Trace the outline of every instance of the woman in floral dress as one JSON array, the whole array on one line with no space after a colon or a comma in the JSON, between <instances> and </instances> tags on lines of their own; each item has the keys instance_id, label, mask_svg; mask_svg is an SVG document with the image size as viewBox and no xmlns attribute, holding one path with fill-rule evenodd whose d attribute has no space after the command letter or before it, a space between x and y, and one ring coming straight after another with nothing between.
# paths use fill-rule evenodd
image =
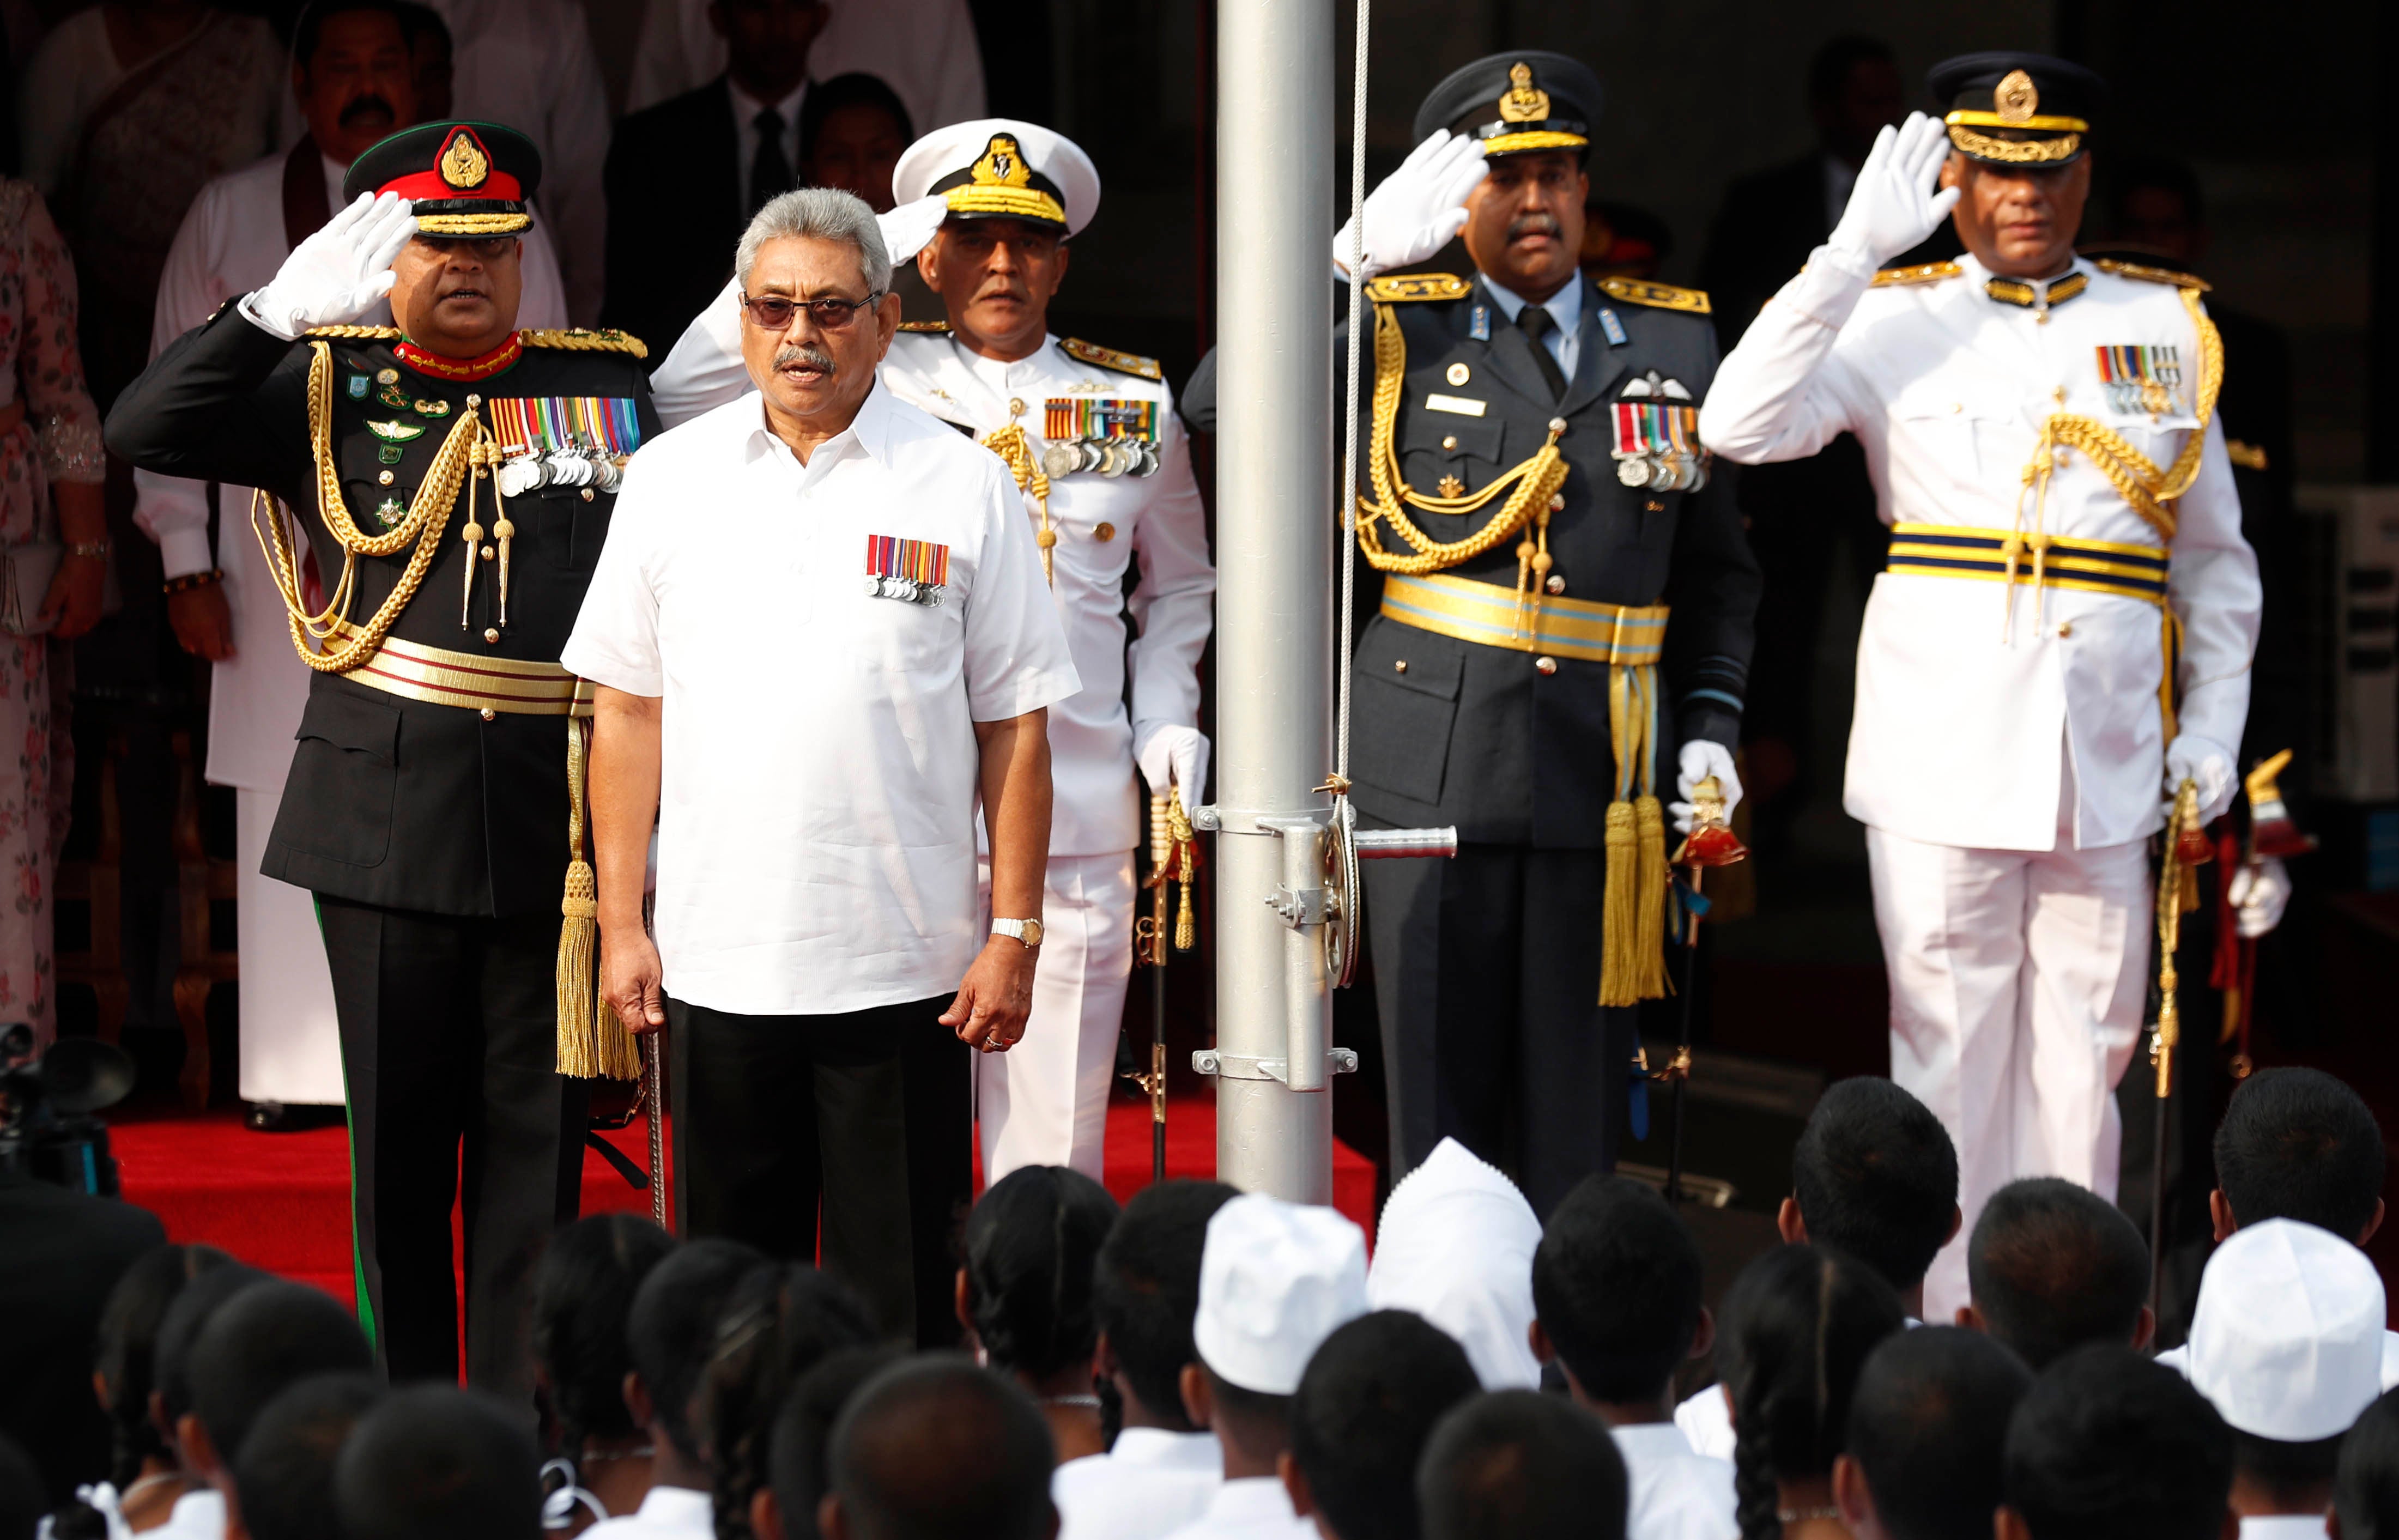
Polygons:
<instances>
[{"instance_id":1,"label":"woman in floral dress","mask_svg":"<svg viewBox=\"0 0 2399 1540\"><path fill-rule=\"evenodd\" d=\"M30 1021L40 1043L54 1034L52 872L70 811L72 771L63 706L67 650L50 645L81 635L99 619L108 552L102 500L103 466L98 412L87 389L77 344L76 295L72 261L42 199L27 182L0 179L0 548L63 541L67 549L35 613L20 632L0 622L0 1022ZM0 616L10 614L10 593L0 590ZM11 574L0 563L0 584Z\"/></svg>"}]
</instances>

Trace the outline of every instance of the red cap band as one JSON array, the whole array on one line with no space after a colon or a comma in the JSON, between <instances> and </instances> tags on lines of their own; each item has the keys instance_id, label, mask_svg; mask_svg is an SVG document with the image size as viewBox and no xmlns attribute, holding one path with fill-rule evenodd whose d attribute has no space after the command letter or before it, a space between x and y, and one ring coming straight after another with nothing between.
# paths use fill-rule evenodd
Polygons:
<instances>
[{"instance_id":1,"label":"red cap band","mask_svg":"<svg viewBox=\"0 0 2399 1540\"><path fill-rule=\"evenodd\" d=\"M378 193L392 193L413 201L460 201L486 199L522 201L520 183L514 176L495 169L481 184L469 189L459 188L447 182L439 169L428 169L396 178L377 189Z\"/></svg>"}]
</instances>

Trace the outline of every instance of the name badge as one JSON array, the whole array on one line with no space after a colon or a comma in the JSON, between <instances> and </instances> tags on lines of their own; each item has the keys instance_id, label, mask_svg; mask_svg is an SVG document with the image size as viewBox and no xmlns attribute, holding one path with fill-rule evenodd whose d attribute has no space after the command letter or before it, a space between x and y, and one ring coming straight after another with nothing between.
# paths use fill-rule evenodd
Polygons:
<instances>
[{"instance_id":1,"label":"name badge","mask_svg":"<svg viewBox=\"0 0 2399 1540\"><path fill-rule=\"evenodd\" d=\"M867 538L865 592L871 597L891 599L938 608L945 590L949 547L942 544L871 534Z\"/></svg>"},{"instance_id":2,"label":"name badge","mask_svg":"<svg viewBox=\"0 0 2399 1540\"><path fill-rule=\"evenodd\" d=\"M1480 418L1486 414L1487 406L1484 400L1430 393L1426 399L1426 406L1428 410Z\"/></svg>"}]
</instances>

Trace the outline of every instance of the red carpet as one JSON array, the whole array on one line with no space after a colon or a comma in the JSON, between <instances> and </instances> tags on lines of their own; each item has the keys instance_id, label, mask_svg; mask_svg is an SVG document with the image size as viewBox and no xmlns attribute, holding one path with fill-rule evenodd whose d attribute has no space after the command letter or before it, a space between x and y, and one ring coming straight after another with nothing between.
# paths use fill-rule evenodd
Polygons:
<instances>
[{"instance_id":1,"label":"red carpet","mask_svg":"<svg viewBox=\"0 0 2399 1540\"><path fill-rule=\"evenodd\" d=\"M347 1303L352 1297L346 1134L340 1127L287 1135L253 1133L242 1126L237 1110L189 1116L134 1114L110 1120L114 1152L120 1165L124 1197L157 1214L173 1241L212 1243L256 1266L320 1287ZM1148 1183L1152 1170L1146 1104L1122 1099L1110 1102L1105 1184L1121 1200ZM1212 1176L1214 1167L1213 1100L1175 1101L1169 1109L1167 1165L1170 1176ZM1335 1143L1334 1178L1335 1207L1371 1232L1375 1169L1364 1158ZM583 1174L583 1211L648 1211L648 1195L633 1190L598 1155L587 1152ZM646 1164L646 1127L639 1123L609 1138L639 1166Z\"/></svg>"}]
</instances>

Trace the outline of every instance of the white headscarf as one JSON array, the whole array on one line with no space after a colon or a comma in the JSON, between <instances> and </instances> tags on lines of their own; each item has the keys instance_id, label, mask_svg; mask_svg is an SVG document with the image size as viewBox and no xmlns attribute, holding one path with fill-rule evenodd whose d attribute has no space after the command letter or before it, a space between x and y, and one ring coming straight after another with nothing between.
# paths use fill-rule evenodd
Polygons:
<instances>
[{"instance_id":1,"label":"white headscarf","mask_svg":"<svg viewBox=\"0 0 2399 1540\"><path fill-rule=\"evenodd\" d=\"M1460 1342L1485 1390L1538 1387L1541 1371L1529 1345L1528 1329L1535 1317L1530 1280L1533 1256L1542 1236L1539 1223L1526 1200L1506 1176L1446 1138L1392 1192L1384 1208L1366 1288L1370 1306L1414 1311Z\"/></svg>"}]
</instances>

